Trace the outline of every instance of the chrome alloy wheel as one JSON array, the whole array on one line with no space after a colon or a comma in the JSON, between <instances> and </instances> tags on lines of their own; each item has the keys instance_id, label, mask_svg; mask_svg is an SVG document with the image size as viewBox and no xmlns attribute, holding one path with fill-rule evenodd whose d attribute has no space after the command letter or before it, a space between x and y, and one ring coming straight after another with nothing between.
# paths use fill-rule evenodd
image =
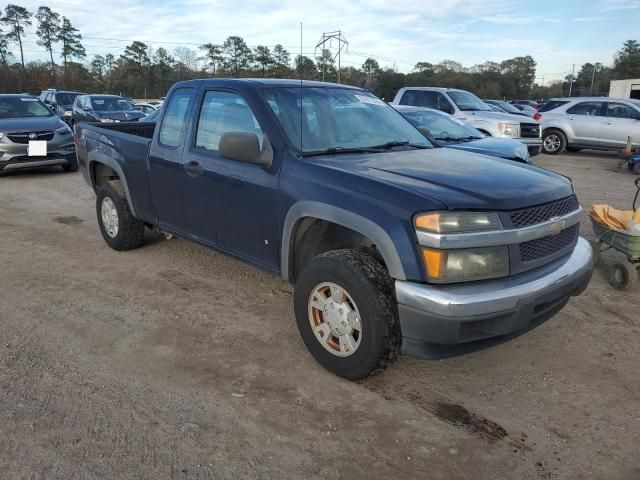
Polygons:
<instances>
[{"instance_id":1,"label":"chrome alloy wheel","mask_svg":"<svg viewBox=\"0 0 640 480\"><path fill-rule=\"evenodd\" d=\"M308 303L308 314L311 327L319 343L332 354L339 357L347 357L355 353L360 345L362 337L362 323L360 314L355 303L349 294L340 286L331 282L325 282L316 286L311 292Z\"/></svg>"},{"instance_id":2,"label":"chrome alloy wheel","mask_svg":"<svg viewBox=\"0 0 640 480\"><path fill-rule=\"evenodd\" d=\"M553 152L557 151L560 147L561 143L561 138L556 134L552 133L545 137L544 142L544 146L545 150L549 152Z\"/></svg>"},{"instance_id":3,"label":"chrome alloy wheel","mask_svg":"<svg viewBox=\"0 0 640 480\"><path fill-rule=\"evenodd\" d=\"M117 236L119 229L119 222L118 213L115 205L111 198L107 197L104 197L101 203L101 215L102 223L106 232L109 237L114 238Z\"/></svg>"}]
</instances>

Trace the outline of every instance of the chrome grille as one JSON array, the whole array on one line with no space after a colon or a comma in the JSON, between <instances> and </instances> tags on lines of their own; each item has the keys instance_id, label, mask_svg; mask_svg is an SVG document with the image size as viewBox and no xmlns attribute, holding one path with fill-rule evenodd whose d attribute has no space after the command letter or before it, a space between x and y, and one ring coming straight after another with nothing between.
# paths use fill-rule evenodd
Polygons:
<instances>
[{"instance_id":1,"label":"chrome grille","mask_svg":"<svg viewBox=\"0 0 640 480\"><path fill-rule=\"evenodd\" d=\"M50 131L45 131L41 132L34 132L16 133L8 134L7 136L13 143L22 144L28 144L30 140L40 140L49 141L54 138L54 132ZM30 135L36 137L34 138L30 138Z\"/></svg>"},{"instance_id":2,"label":"chrome grille","mask_svg":"<svg viewBox=\"0 0 640 480\"><path fill-rule=\"evenodd\" d=\"M579 203L574 194L559 201L520 210L509 212L509 217L514 228L526 227L547 221L555 217L564 216L579 209Z\"/></svg>"},{"instance_id":3,"label":"chrome grille","mask_svg":"<svg viewBox=\"0 0 640 480\"><path fill-rule=\"evenodd\" d=\"M539 260L552 255L570 246L577 241L579 230L579 225L577 224L565 229L556 235L551 235L519 244L520 260L524 263Z\"/></svg>"}]
</instances>

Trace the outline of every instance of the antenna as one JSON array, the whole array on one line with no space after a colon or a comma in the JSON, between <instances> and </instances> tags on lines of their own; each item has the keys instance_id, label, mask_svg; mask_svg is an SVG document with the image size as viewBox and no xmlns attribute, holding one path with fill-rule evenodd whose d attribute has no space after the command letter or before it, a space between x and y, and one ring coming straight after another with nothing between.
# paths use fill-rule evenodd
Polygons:
<instances>
[{"instance_id":1,"label":"antenna","mask_svg":"<svg viewBox=\"0 0 640 480\"><path fill-rule=\"evenodd\" d=\"M303 53L303 38L302 21L300 24L300 60L299 65L300 69L299 73L300 79L300 123L299 127L300 131L300 153L302 156L303 148L303 70L304 66Z\"/></svg>"}]
</instances>

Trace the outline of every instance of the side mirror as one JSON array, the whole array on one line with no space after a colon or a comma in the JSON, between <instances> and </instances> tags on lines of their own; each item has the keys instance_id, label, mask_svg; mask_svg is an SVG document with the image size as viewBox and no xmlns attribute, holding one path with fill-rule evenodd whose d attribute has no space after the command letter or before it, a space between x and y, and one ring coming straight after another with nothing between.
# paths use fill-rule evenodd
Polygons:
<instances>
[{"instance_id":1,"label":"side mirror","mask_svg":"<svg viewBox=\"0 0 640 480\"><path fill-rule=\"evenodd\" d=\"M264 145L261 151L257 134L245 132L227 132L222 135L219 145L219 154L223 157L233 160L260 165L267 167L271 165L273 158L273 151L266 135L264 138Z\"/></svg>"}]
</instances>

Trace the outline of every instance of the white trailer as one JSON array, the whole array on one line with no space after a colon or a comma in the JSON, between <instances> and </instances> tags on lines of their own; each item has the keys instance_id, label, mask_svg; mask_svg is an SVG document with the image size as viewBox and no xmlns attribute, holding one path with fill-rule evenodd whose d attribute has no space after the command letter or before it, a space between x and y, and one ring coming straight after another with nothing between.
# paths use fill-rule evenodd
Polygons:
<instances>
[{"instance_id":1,"label":"white trailer","mask_svg":"<svg viewBox=\"0 0 640 480\"><path fill-rule=\"evenodd\" d=\"M625 80L614 80L610 82L610 90L609 95L610 97L623 98L640 99L640 79L627 79Z\"/></svg>"}]
</instances>

